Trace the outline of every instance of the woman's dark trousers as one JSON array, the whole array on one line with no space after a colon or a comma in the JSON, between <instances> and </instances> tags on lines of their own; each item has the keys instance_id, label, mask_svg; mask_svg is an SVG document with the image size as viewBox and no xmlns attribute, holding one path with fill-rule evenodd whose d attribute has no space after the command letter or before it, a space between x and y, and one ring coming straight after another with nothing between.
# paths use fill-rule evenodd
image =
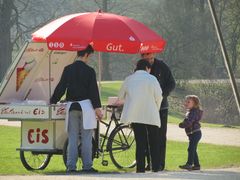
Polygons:
<instances>
[{"instance_id":1,"label":"woman's dark trousers","mask_svg":"<svg viewBox=\"0 0 240 180\"><path fill-rule=\"evenodd\" d=\"M159 134L159 129L158 127L153 125L149 125L137 123L132 123L132 129L133 127L136 143L136 157L137 167L136 171L139 172L145 172L145 153L147 148L147 142L148 142L150 150L150 154L152 165L152 171L158 171L159 167L159 137L158 132Z\"/></svg>"}]
</instances>

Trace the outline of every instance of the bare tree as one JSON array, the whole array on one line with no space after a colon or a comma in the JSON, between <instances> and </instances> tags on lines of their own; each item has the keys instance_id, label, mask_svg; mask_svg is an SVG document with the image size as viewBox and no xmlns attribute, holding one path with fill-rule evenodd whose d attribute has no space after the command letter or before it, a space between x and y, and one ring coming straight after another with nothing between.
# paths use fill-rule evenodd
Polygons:
<instances>
[{"instance_id":1,"label":"bare tree","mask_svg":"<svg viewBox=\"0 0 240 180\"><path fill-rule=\"evenodd\" d=\"M19 49L22 45L25 40L30 37L29 34L34 30L42 26L47 22L52 19L56 17L60 7L66 0L55 0L51 2L51 4L46 1L40 0L42 1L24 0L0 0L0 36L1 34L0 43L0 82L3 77L12 61L12 56L14 49Z\"/></svg>"},{"instance_id":2,"label":"bare tree","mask_svg":"<svg viewBox=\"0 0 240 180\"><path fill-rule=\"evenodd\" d=\"M0 81L4 75L6 71L6 70L11 62L11 56L13 45L11 41L11 28L14 24L15 19L13 17L12 19L12 14L15 8L16 8L14 5L14 0L1 0L0 3L0 37L1 35L0 42Z\"/></svg>"}]
</instances>

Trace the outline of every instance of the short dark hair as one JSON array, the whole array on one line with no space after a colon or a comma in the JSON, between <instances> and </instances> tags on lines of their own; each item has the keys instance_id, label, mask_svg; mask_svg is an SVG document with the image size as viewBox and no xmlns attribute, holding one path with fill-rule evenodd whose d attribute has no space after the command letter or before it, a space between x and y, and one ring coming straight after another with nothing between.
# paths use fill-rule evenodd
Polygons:
<instances>
[{"instance_id":1,"label":"short dark hair","mask_svg":"<svg viewBox=\"0 0 240 180\"><path fill-rule=\"evenodd\" d=\"M90 45L89 44L86 48L86 49L79 51L77 51L77 55L78 57L82 57L86 54L89 54L87 55L94 53L94 50L92 46Z\"/></svg>"},{"instance_id":2,"label":"short dark hair","mask_svg":"<svg viewBox=\"0 0 240 180\"><path fill-rule=\"evenodd\" d=\"M151 64L145 59L141 59L137 62L135 71L140 70L146 70L146 68L151 68Z\"/></svg>"}]
</instances>

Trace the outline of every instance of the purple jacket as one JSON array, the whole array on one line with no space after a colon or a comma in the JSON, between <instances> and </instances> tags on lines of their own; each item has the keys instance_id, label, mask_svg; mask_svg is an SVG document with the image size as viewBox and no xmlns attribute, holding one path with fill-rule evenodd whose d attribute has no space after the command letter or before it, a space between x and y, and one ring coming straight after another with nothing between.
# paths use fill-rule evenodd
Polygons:
<instances>
[{"instance_id":1,"label":"purple jacket","mask_svg":"<svg viewBox=\"0 0 240 180\"><path fill-rule=\"evenodd\" d=\"M193 134L195 132L200 131L200 128L201 126L199 121L201 120L203 112L202 110L195 108L192 109L186 113L186 116L183 122L182 121L179 125L180 128L185 128L185 131L187 135Z\"/></svg>"}]
</instances>

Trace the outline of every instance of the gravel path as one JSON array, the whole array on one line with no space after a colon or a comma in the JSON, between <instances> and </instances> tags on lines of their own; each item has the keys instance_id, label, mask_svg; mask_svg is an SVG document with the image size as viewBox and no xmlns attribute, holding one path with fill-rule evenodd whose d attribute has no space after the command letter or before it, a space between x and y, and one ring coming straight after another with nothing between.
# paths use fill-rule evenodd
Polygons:
<instances>
[{"instance_id":1,"label":"gravel path","mask_svg":"<svg viewBox=\"0 0 240 180\"><path fill-rule=\"evenodd\" d=\"M216 169L190 172L186 171L166 171L155 173L147 173L143 174L131 173L112 173L84 174L78 174L70 175L62 174L40 175L36 175L26 176L28 175L20 176L0 176L0 180L33 180L31 179L38 180L133 180L137 179L146 180L197 180L239 180L240 178L240 168L231 168L229 169Z\"/></svg>"},{"instance_id":2,"label":"gravel path","mask_svg":"<svg viewBox=\"0 0 240 180\"><path fill-rule=\"evenodd\" d=\"M240 146L240 129L228 128L216 128L202 127L202 138L200 142L202 143L206 143L222 145ZM188 139L185 133L184 129L180 129L177 125L172 124L168 124L168 131L167 136L169 140L183 141L187 142L189 140Z\"/></svg>"}]
</instances>

